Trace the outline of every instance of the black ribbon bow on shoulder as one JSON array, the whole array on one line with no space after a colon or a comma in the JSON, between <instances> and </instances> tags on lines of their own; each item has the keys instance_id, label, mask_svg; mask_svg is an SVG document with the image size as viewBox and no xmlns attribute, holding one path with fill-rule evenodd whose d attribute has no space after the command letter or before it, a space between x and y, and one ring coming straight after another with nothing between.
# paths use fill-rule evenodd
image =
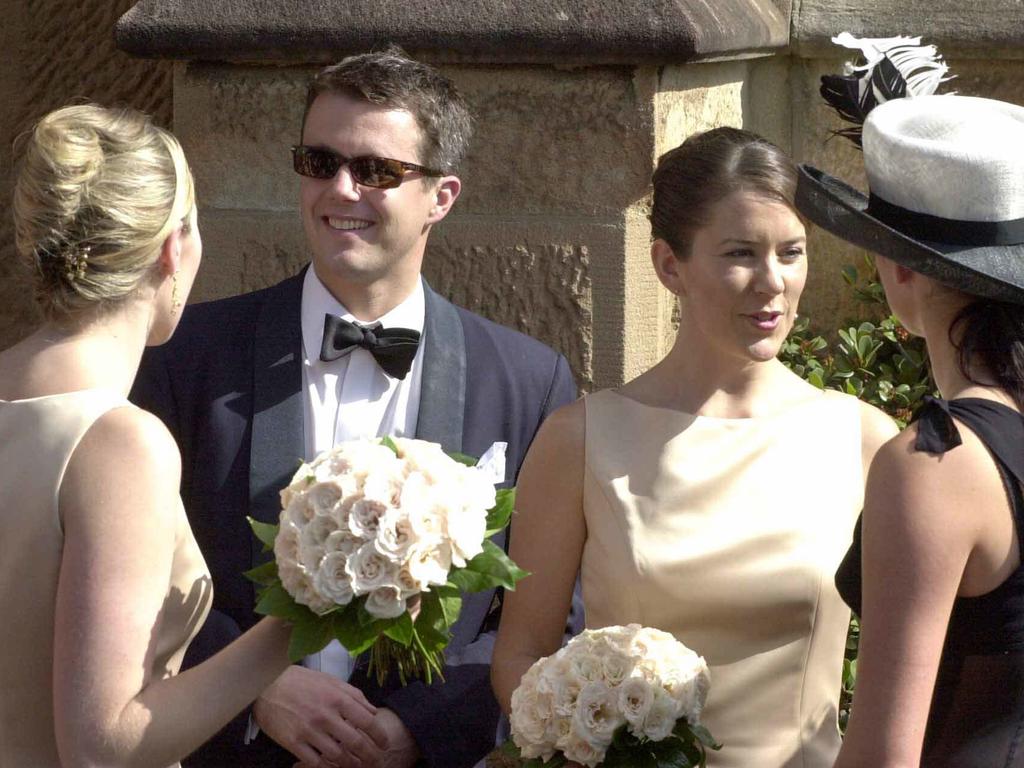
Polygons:
<instances>
[{"instance_id":1,"label":"black ribbon bow on shoulder","mask_svg":"<svg viewBox=\"0 0 1024 768\"><path fill-rule=\"evenodd\" d=\"M943 399L925 395L923 406L915 420L918 426L918 432L914 448L919 451L935 454L941 454L962 444L962 439L952 415L949 402Z\"/></svg>"},{"instance_id":2,"label":"black ribbon bow on shoulder","mask_svg":"<svg viewBox=\"0 0 1024 768\"><path fill-rule=\"evenodd\" d=\"M361 326L328 313L325 317L324 333L320 354L320 361L329 362L349 354L357 347L369 351L383 371L393 378L403 380L407 374L415 357L421 336L417 330L402 328L384 328L380 322L367 326Z\"/></svg>"}]
</instances>

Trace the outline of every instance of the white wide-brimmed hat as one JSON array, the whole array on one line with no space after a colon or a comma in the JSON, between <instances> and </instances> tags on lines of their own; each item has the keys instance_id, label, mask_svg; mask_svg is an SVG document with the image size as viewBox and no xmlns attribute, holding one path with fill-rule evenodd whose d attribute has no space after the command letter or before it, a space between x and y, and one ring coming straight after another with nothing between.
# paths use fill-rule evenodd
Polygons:
<instances>
[{"instance_id":1,"label":"white wide-brimmed hat","mask_svg":"<svg viewBox=\"0 0 1024 768\"><path fill-rule=\"evenodd\" d=\"M868 196L816 168L801 165L796 196L797 208L813 222L842 238L964 292L997 300L1024 303L1024 108L1002 101L954 95L929 95L894 98L873 108L864 121L861 139L869 189Z\"/></svg>"}]
</instances>

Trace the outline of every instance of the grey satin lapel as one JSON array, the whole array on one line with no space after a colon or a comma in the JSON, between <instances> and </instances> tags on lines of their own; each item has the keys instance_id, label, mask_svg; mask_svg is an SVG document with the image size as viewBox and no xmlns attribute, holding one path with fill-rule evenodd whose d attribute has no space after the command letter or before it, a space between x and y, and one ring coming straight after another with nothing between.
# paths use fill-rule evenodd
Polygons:
<instances>
[{"instance_id":1,"label":"grey satin lapel","mask_svg":"<svg viewBox=\"0 0 1024 768\"><path fill-rule=\"evenodd\" d=\"M439 443L449 452L461 452L462 444L466 386L466 356L464 335L461 320L454 306L431 290L424 280L425 299L424 356L416 434L417 438Z\"/></svg>"},{"instance_id":2,"label":"grey satin lapel","mask_svg":"<svg viewBox=\"0 0 1024 768\"><path fill-rule=\"evenodd\" d=\"M277 523L280 509L279 492L291 479L304 454L302 386L302 353L300 307L303 272L277 287L262 308L254 329L253 409L249 480L250 511L252 516L264 522ZM269 559L269 554L261 551L262 545L253 537L253 563L258 564Z\"/></svg>"}]
</instances>

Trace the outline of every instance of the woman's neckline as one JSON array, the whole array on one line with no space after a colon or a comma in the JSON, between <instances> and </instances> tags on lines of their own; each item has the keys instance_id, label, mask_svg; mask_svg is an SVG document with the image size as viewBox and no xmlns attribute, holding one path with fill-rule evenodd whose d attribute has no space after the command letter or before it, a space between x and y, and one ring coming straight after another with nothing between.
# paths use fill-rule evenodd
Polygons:
<instances>
[{"instance_id":1,"label":"woman's neckline","mask_svg":"<svg viewBox=\"0 0 1024 768\"><path fill-rule=\"evenodd\" d=\"M731 417L700 414L694 413L671 407L647 403L623 393L618 388L610 388L602 391L611 393L623 400L640 407L666 413L674 414L680 417L711 422L731 423L740 424L757 422L778 417L811 405L821 403L828 396L826 390L820 390L811 396L789 402L776 410L768 411L756 415Z\"/></svg>"},{"instance_id":2,"label":"woman's neckline","mask_svg":"<svg viewBox=\"0 0 1024 768\"><path fill-rule=\"evenodd\" d=\"M985 397L972 396L958 397L949 399L941 398L934 398L947 403L962 403L969 402L982 403L996 406L1008 412L1024 418L1024 413L1000 400Z\"/></svg>"},{"instance_id":3,"label":"woman's neckline","mask_svg":"<svg viewBox=\"0 0 1024 768\"><path fill-rule=\"evenodd\" d=\"M35 396L26 398L8 399L0 398L0 404L9 404L7 405L37 403L60 398L84 395L90 393L107 393L119 397L124 396L112 389L101 387L90 387L81 389Z\"/></svg>"}]
</instances>

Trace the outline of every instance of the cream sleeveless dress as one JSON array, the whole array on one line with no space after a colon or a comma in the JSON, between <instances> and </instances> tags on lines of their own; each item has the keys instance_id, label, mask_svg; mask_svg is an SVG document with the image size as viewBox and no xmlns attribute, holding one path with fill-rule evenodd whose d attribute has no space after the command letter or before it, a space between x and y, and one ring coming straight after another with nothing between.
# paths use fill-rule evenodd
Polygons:
<instances>
[{"instance_id":1,"label":"cream sleeveless dress","mask_svg":"<svg viewBox=\"0 0 1024 768\"><path fill-rule=\"evenodd\" d=\"M584 504L587 533L580 572L588 627L635 623L663 629L706 658L711 670L711 690L702 721L724 748L708 757L713 768L825 768L832 765L840 745L836 717L849 612L833 585L834 573L850 542L863 497L859 402L831 391L770 416L744 419L710 418L644 405L610 389L586 397L586 448Z\"/></svg>"},{"instance_id":2,"label":"cream sleeveless dress","mask_svg":"<svg viewBox=\"0 0 1024 768\"><path fill-rule=\"evenodd\" d=\"M63 543L63 532L57 504L63 474L74 449L94 421L113 408L132 407L122 395L102 390L86 390L17 401L0 401L0 767L5 768L60 768L54 735L52 681L54 610ZM213 598L208 570L190 530L183 508L179 506L179 522L163 617L154 639L151 672L155 679L177 674L187 645L203 623Z\"/></svg>"}]
</instances>

